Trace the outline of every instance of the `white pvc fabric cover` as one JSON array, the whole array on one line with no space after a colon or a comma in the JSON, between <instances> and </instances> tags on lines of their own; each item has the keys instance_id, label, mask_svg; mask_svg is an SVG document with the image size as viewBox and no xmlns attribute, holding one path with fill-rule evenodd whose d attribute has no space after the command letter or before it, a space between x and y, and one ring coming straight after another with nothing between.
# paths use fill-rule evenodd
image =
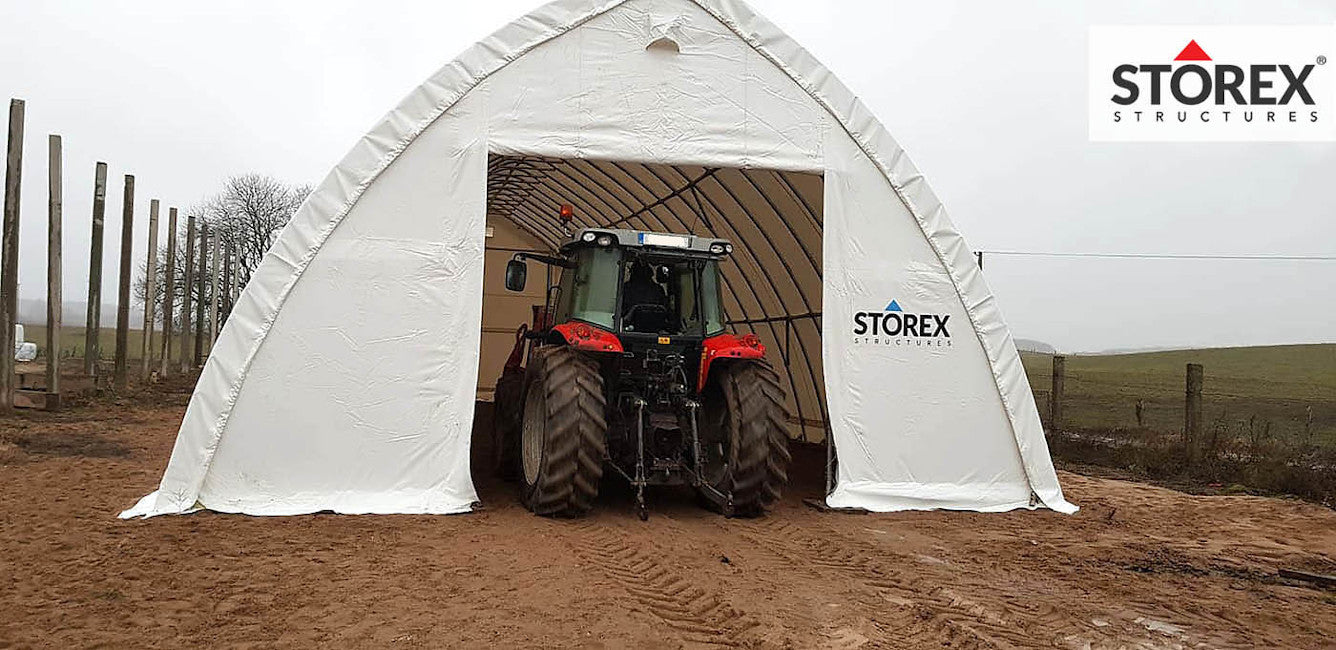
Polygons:
<instances>
[{"instance_id":1,"label":"white pvc fabric cover","mask_svg":"<svg viewBox=\"0 0 1336 650\"><path fill-rule=\"evenodd\" d=\"M766 338L753 322L807 315L806 337L788 362L821 369L789 373L790 389L811 418L826 419L840 460L831 505L882 511L941 508L993 511L1042 506L1068 513L1030 388L1015 345L971 252L918 171L864 105L804 50L742 2L731 0L558 0L514 22L465 52L418 87L361 140L301 207L245 287L202 372L159 488L120 516L146 516L199 509L266 515L310 513L466 513L478 499L470 477L469 451L478 367L486 219L507 217L549 247L558 240L538 218L554 200L577 201L583 225L603 225L662 200L619 227L687 231L687 193L662 201L700 173L721 169L695 199L715 197L712 228L741 248L726 301L731 318ZM542 193L513 194L488 177L507 159L574 167L564 177L548 173ZM742 280L765 273L769 289L742 290ZM661 182L632 183L657 169ZM820 179L815 195L802 179Z\"/></svg>"}]
</instances>

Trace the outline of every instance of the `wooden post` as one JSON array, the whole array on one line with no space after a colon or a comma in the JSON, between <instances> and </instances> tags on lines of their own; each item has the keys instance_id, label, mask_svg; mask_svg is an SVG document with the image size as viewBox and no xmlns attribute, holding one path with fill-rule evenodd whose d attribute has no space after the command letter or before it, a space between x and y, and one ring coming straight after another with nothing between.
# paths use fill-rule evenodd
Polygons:
<instances>
[{"instance_id":1,"label":"wooden post","mask_svg":"<svg viewBox=\"0 0 1336 650\"><path fill-rule=\"evenodd\" d=\"M231 307L231 288L233 285L233 268L232 245L229 243L223 253L224 257L224 263L222 304L223 316L224 321L230 317Z\"/></svg>"},{"instance_id":2,"label":"wooden post","mask_svg":"<svg viewBox=\"0 0 1336 650\"><path fill-rule=\"evenodd\" d=\"M133 175L125 175L124 184L119 289L118 296L114 372L114 383L117 391L124 391L128 386L128 335L130 302L131 296L130 291L133 273L131 258L133 245L133 209L135 180Z\"/></svg>"},{"instance_id":3,"label":"wooden post","mask_svg":"<svg viewBox=\"0 0 1336 650\"><path fill-rule=\"evenodd\" d=\"M141 380L146 383L150 378L154 348L152 344L156 318L157 290L157 246L159 213L160 203L158 199L151 199L150 206L148 232L148 246L145 270L145 295L143 335L141 350Z\"/></svg>"},{"instance_id":4,"label":"wooden post","mask_svg":"<svg viewBox=\"0 0 1336 650\"><path fill-rule=\"evenodd\" d=\"M1063 405L1065 372L1065 356L1055 355L1052 360L1052 382L1050 400L1050 431L1059 431L1062 426L1063 414L1062 409Z\"/></svg>"},{"instance_id":5,"label":"wooden post","mask_svg":"<svg viewBox=\"0 0 1336 650\"><path fill-rule=\"evenodd\" d=\"M47 405L48 409L58 406L60 389L60 337L63 317L62 302L62 260L63 158L62 141L60 135L50 135L48 139L48 236L47 281L47 325L46 344L47 352L46 377Z\"/></svg>"},{"instance_id":6,"label":"wooden post","mask_svg":"<svg viewBox=\"0 0 1336 650\"><path fill-rule=\"evenodd\" d=\"M103 261L103 248L107 166L106 162L96 162L95 173L89 270L89 279L84 356L84 373L92 377L96 371L96 363L100 356L99 336Z\"/></svg>"},{"instance_id":7,"label":"wooden post","mask_svg":"<svg viewBox=\"0 0 1336 650\"><path fill-rule=\"evenodd\" d=\"M187 219L187 229L185 243L185 264L183 274L183 293L181 307L180 362L180 370L184 373L189 372L191 356L190 339L192 327L192 291L194 283L194 272L196 229L195 217L191 214Z\"/></svg>"},{"instance_id":8,"label":"wooden post","mask_svg":"<svg viewBox=\"0 0 1336 650\"><path fill-rule=\"evenodd\" d=\"M221 265L220 264L220 238L216 232L212 238L210 257L212 282L210 294L210 354L213 348L213 342L217 340L219 325L219 290Z\"/></svg>"},{"instance_id":9,"label":"wooden post","mask_svg":"<svg viewBox=\"0 0 1336 650\"><path fill-rule=\"evenodd\" d=\"M1185 416L1184 438L1188 453L1189 463L1194 464L1199 461L1202 448L1202 401L1203 365L1190 363L1186 367Z\"/></svg>"},{"instance_id":10,"label":"wooden post","mask_svg":"<svg viewBox=\"0 0 1336 650\"><path fill-rule=\"evenodd\" d=\"M163 314L163 349L160 367L160 376L167 377L170 372L169 367L172 347L174 308L176 242L177 208L172 207L169 211L164 279Z\"/></svg>"},{"instance_id":11,"label":"wooden post","mask_svg":"<svg viewBox=\"0 0 1336 650\"><path fill-rule=\"evenodd\" d=\"M201 225L198 246L199 255L196 273L196 307L194 341L192 367L199 367L202 363L204 332L207 267L207 245L209 238L207 224L202 222Z\"/></svg>"},{"instance_id":12,"label":"wooden post","mask_svg":"<svg viewBox=\"0 0 1336 650\"><path fill-rule=\"evenodd\" d=\"M231 287L230 285L229 309L234 309L236 301L239 297L242 285L240 279L241 271L240 248L239 243L234 243L232 250L232 255L234 259L234 264Z\"/></svg>"},{"instance_id":13,"label":"wooden post","mask_svg":"<svg viewBox=\"0 0 1336 650\"><path fill-rule=\"evenodd\" d=\"M3 206L3 233L0 242L0 408L12 408L15 374L15 328L17 313L17 287L20 215L20 199L25 108L25 101L11 98L9 113L6 165Z\"/></svg>"}]
</instances>

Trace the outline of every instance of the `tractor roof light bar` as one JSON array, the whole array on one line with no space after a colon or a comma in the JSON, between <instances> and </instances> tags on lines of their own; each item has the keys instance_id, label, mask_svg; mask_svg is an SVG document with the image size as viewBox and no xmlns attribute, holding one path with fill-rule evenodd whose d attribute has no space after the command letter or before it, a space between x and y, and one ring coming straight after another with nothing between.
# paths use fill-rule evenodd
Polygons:
<instances>
[{"instance_id":1,"label":"tractor roof light bar","mask_svg":"<svg viewBox=\"0 0 1336 650\"><path fill-rule=\"evenodd\" d=\"M733 244L727 240L700 236L624 229L582 228L562 248L563 250L590 245L605 247L615 245L623 248L649 251L658 250L667 252L671 251L689 256L703 256L718 259L733 253Z\"/></svg>"}]
</instances>

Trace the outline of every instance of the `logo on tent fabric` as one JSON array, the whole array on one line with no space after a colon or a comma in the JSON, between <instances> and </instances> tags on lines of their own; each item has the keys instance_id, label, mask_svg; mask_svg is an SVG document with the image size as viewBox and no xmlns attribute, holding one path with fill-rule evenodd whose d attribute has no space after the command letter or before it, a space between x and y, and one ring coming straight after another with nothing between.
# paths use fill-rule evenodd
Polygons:
<instances>
[{"instance_id":1,"label":"logo on tent fabric","mask_svg":"<svg viewBox=\"0 0 1336 650\"><path fill-rule=\"evenodd\" d=\"M950 315L905 310L897 300L893 299L881 311L860 311L853 315L852 331L855 344L921 347L951 347L951 338L948 326Z\"/></svg>"},{"instance_id":2,"label":"logo on tent fabric","mask_svg":"<svg viewBox=\"0 0 1336 650\"><path fill-rule=\"evenodd\" d=\"M1279 26L1257 27L1223 26L1104 26L1090 28L1089 51L1089 136L1096 141L1336 141L1336 73L1326 60L1336 40L1336 26Z\"/></svg>"}]
</instances>

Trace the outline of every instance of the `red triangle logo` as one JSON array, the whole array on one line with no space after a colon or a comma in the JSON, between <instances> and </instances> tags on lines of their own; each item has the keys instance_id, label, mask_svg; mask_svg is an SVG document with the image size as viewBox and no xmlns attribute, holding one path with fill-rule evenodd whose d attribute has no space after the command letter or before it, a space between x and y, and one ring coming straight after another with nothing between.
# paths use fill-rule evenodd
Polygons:
<instances>
[{"instance_id":1,"label":"red triangle logo","mask_svg":"<svg viewBox=\"0 0 1336 650\"><path fill-rule=\"evenodd\" d=\"M1174 61L1211 61L1211 57L1205 53L1203 49L1199 46L1195 40L1191 40L1179 54L1175 57Z\"/></svg>"}]
</instances>

